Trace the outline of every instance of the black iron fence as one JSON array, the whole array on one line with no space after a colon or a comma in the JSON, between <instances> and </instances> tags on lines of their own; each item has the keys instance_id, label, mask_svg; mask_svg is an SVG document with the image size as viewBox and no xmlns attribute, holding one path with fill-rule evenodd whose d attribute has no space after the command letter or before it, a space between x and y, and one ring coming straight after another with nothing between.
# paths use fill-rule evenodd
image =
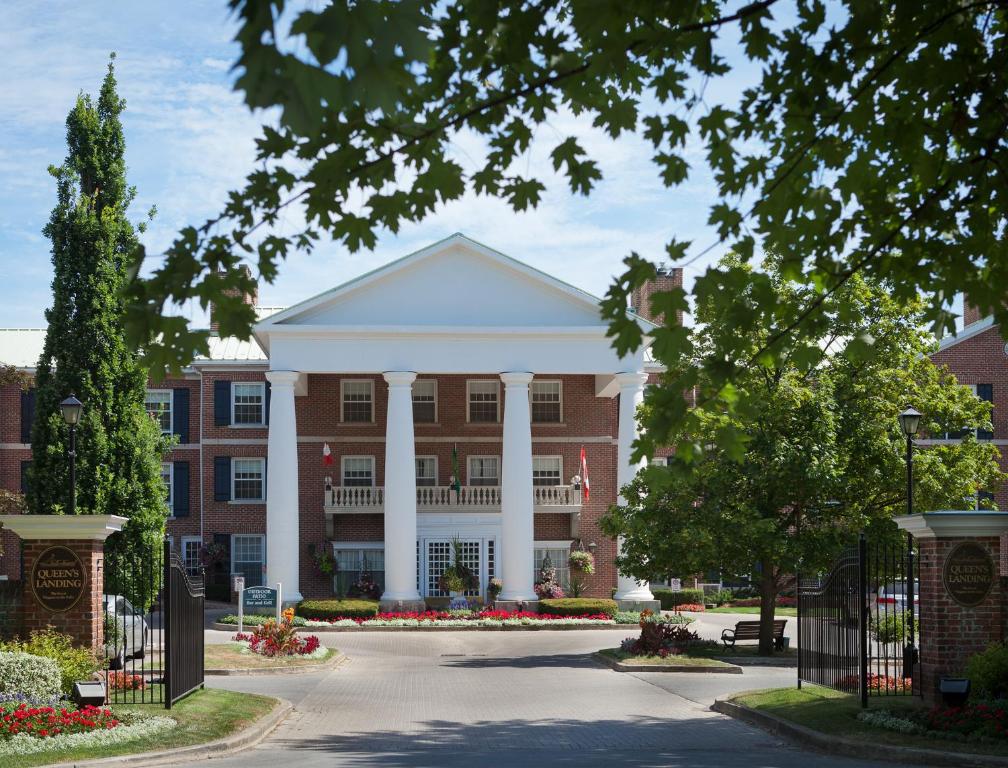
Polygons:
<instances>
[{"instance_id":1,"label":"black iron fence","mask_svg":"<svg viewBox=\"0 0 1008 768\"><path fill-rule=\"evenodd\" d=\"M799 577L798 598L798 685L804 681L859 695L863 706L867 706L869 696L907 696L921 694L917 647L919 636L919 564L913 539L908 534L905 543L892 541L869 543L862 534L856 546L845 551L825 576L808 579Z\"/></svg>"},{"instance_id":2,"label":"black iron fence","mask_svg":"<svg viewBox=\"0 0 1008 768\"><path fill-rule=\"evenodd\" d=\"M165 702L167 708L180 699L204 684L204 578L202 574L196 577L190 576L177 554L165 542L165 587L164 592L167 644L165 676L166 683Z\"/></svg>"}]
</instances>

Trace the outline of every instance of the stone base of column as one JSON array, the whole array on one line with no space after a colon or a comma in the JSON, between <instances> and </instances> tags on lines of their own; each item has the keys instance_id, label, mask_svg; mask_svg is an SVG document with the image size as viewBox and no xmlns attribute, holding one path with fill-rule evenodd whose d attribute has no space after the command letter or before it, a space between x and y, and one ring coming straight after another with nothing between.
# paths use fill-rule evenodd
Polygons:
<instances>
[{"instance_id":1,"label":"stone base of column","mask_svg":"<svg viewBox=\"0 0 1008 768\"><path fill-rule=\"evenodd\" d=\"M379 603L379 611L383 613L403 613L416 612L421 613L427 610L427 606L423 599L411 600L387 600L383 598Z\"/></svg>"},{"instance_id":2,"label":"stone base of column","mask_svg":"<svg viewBox=\"0 0 1008 768\"><path fill-rule=\"evenodd\" d=\"M497 599L494 604L494 610L538 612L538 600L505 600Z\"/></svg>"},{"instance_id":3,"label":"stone base of column","mask_svg":"<svg viewBox=\"0 0 1008 768\"><path fill-rule=\"evenodd\" d=\"M643 600L621 599L616 601L617 605L619 611L627 611L640 612L646 610L650 610L657 614L661 612L661 604L659 600Z\"/></svg>"}]
</instances>

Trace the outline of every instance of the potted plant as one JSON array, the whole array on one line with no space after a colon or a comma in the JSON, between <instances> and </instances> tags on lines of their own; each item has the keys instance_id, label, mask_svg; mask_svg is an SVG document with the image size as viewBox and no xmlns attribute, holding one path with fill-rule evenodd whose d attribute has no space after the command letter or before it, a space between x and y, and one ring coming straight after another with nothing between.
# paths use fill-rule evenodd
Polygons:
<instances>
[{"instance_id":1,"label":"potted plant","mask_svg":"<svg viewBox=\"0 0 1008 768\"><path fill-rule=\"evenodd\" d=\"M465 603L464 592L479 589L479 578L463 561L463 550L461 541L455 537L452 542L452 561L440 576L438 584L441 590L448 593L452 600L452 605Z\"/></svg>"},{"instance_id":2,"label":"potted plant","mask_svg":"<svg viewBox=\"0 0 1008 768\"><path fill-rule=\"evenodd\" d=\"M559 598L563 598L565 595L561 585L556 578L556 569L553 565L551 559L547 553L544 559L539 574L539 578L534 585L534 589L539 599Z\"/></svg>"},{"instance_id":3,"label":"potted plant","mask_svg":"<svg viewBox=\"0 0 1008 768\"><path fill-rule=\"evenodd\" d=\"M594 574L594 557L591 552L583 550L575 550L570 553L568 562L569 566L572 570L579 571L585 574L590 575Z\"/></svg>"},{"instance_id":4,"label":"potted plant","mask_svg":"<svg viewBox=\"0 0 1008 768\"><path fill-rule=\"evenodd\" d=\"M487 586L487 598L489 603L493 604L502 590L502 581L498 578L491 578Z\"/></svg>"},{"instance_id":5,"label":"potted plant","mask_svg":"<svg viewBox=\"0 0 1008 768\"><path fill-rule=\"evenodd\" d=\"M309 552L316 570L323 576L331 577L335 571L336 567L336 562L330 546L324 543L317 545L310 545Z\"/></svg>"}]
</instances>

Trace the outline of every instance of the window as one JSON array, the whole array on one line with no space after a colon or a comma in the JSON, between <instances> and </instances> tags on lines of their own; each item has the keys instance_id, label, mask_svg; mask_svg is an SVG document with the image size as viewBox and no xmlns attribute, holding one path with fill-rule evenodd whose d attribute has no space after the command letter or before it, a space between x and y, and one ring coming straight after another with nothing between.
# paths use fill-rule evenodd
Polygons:
<instances>
[{"instance_id":1,"label":"window","mask_svg":"<svg viewBox=\"0 0 1008 768\"><path fill-rule=\"evenodd\" d=\"M467 381L468 412L467 420L472 423L496 423L499 419L499 383L495 381Z\"/></svg>"},{"instance_id":2,"label":"window","mask_svg":"<svg viewBox=\"0 0 1008 768\"><path fill-rule=\"evenodd\" d=\"M264 491L265 479L265 460L261 458L234 458L232 462L232 499L236 501L262 501L265 497Z\"/></svg>"},{"instance_id":3,"label":"window","mask_svg":"<svg viewBox=\"0 0 1008 768\"><path fill-rule=\"evenodd\" d=\"M147 390L145 398L145 408L149 416L159 424L162 434L168 434L172 432L172 390Z\"/></svg>"},{"instance_id":4,"label":"window","mask_svg":"<svg viewBox=\"0 0 1008 768\"><path fill-rule=\"evenodd\" d=\"M350 487L372 487L374 483L374 458L370 456L348 456L342 458L342 485Z\"/></svg>"},{"instance_id":5,"label":"window","mask_svg":"<svg viewBox=\"0 0 1008 768\"><path fill-rule=\"evenodd\" d=\"M570 544L563 542L536 542L534 550L534 581L540 581L540 573L547 555L550 560L552 567L556 569L556 579L566 591L570 586L570 571L569 564Z\"/></svg>"},{"instance_id":6,"label":"window","mask_svg":"<svg viewBox=\"0 0 1008 768\"><path fill-rule=\"evenodd\" d=\"M173 474L172 470L173 466L171 463L161 463L161 479L165 486L166 494L166 506L168 507L170 517L174 502L173 493Z\"/></svg>"},{"instance_id":7,"label":"window","mask_svg":"<svg viewBox=\"0 0 1008 768\"><path fill-rule=\"evenodd\" d=\"M561 381L533 381L530 386L531 400L531 418L534 423L560 423L562 419L561 397L562 385Z\"/></svg>"},{"instance_id":8,"label":"window","mask_svg":"<svg viewBox=\"0 0 1008 768\"><path fill-rule=\"evenodd\" d=\"M373 380L341 380L342 421L352 423L369 423L373 421Z\"/></svg>"},{"instance_id":9,"label":"window","mask_svg":"<svg viewBox=\"0 0 1008 768\"><path fill-rule=\"evenodd\" d=\"M469 456L468 461L468 485L475 486L495 486L500 485L500 462L499 457L477 456Z\"/></svg>"},{"instance_id":10,"label":"window","mask_svg":"<svg viewBox=\"0 0 1008 768\"><path fill-rule=\"evenodd\" d=\"M966 427L956 430L949 430L936 436L940 439L951 440L961 440L968 434L973 432L978 440L990 440L994 437L993 432L987 430ZM971 385L964 385L972 391L979 399L993 403L993 384L973 384Z\"/></svg>"},{"instance_id":11,"label":"window","mask_svg":"<svg viewBox=\"0 0 1008 768\"><path fill-rule=\"evenodd\" d=\"M539 456L532 456L533 476L533 486L557 486L562 484L562 458L558 456L551 456L547 457Z\"/></svg>"},{"instance_id":12,"label":"window","mask_svg":"<svg viewBox=\"0 0 1008 768\"><path fill-rule=\"evenodd\" d=\"M437 486L437 461L436 457L430 456L424 456L420 457L416 457L416 486Z\"/></svg>"},{"instance_id":13,"label":"window","mask_svg":"<svg viewBox=\"0 0 1008 768\"><path fill-rule=\"evenodd\" d=\"M413 418L415 423L437 423L437 409L436 404L437 382L433 379L415 380L412 388Z\"/></svg>"},{"instance_id":14,"label":"window","mask_svg":"<svg viewBox=\"0 0 1008 768\"><path fill-rule=\"evenodd\" d=\"M236 534L232 536L231 553L232 574L245 576L245 587L260 586L264 585L265 557L264 536L258 534L250 535L242 535Z\"/></svg>"},{"instance_id":15,"label":"window","mask_svg":"<svg viewBox=\"0 0 1008 768\"><path fill-rule=\"evenodd\" d=\"M379 544L377 547L354 547L350 545L335 544L334 553L337 569L334 575L334 588L338 597L346 597L352 590L353 585L360 579L363 573L369 572L380 590L384 592L384 551Z\"/></svg>"},{"instance_id":16,"label":"window","mask_svg":"<svg viewBox=\"0 0 1008 768\"><path fill-rule=\"evenodd\" d=\"M201 571L200 551L202 546L202 540L198 537L183 536L182 539L182 546L181 557L183 565L189 575L194 577L200 575Z\"/></svg>"},{"instance_id":17,"label":"window","mask_svg":"<svg viewBox=\"0 0 1008 768\"><path fill-rule=\"evenodd\" d=\"M239 425L261 425L265 423L265 383L242 383L234 382L232 386L232 424Z\"/></svg>"}]
</instances>

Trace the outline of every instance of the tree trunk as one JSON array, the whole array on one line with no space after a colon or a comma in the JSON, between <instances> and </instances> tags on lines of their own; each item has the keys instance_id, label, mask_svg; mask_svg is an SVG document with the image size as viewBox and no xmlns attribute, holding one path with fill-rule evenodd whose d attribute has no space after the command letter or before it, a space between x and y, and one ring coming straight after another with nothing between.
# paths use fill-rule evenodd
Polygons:
<instances>
[{"instance_id":1,"label":"tree trunk","mask_svg":"<svg viewBox=\"0 0 1008 768\"><path fill-rule=\"evenodd\" d=\"M774 650L773 633L773 625L775 617L775 605L778 587L773 565L765 560L761 562L762 569L760 587L761 602L759 644L758 650L760 655L772 655Z\"/></svg>"}]
</instances>

